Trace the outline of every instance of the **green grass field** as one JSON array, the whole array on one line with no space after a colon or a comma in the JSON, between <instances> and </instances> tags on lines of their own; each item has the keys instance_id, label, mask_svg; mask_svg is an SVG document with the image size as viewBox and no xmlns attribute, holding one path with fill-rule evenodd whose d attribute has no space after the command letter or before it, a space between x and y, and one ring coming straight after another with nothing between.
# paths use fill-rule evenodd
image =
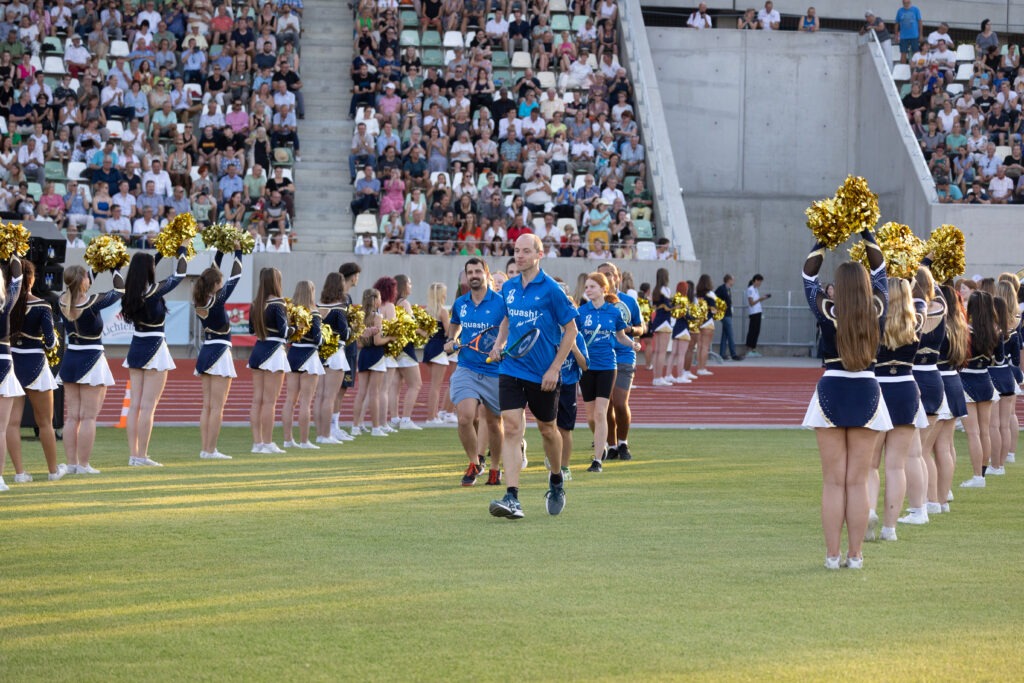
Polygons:
<instances>
[{"instance_id":1,"label":"green grass field","mask_svg":"<svg viewBox=\"0 0 1024 683\"><path fill-rule=\"evenodd\" d=\"M810 680L1013 680L1024 666L1021 647L1024 465L1012 465L985 490L957 490L952 512L923 527L899 527L899 543L865 545L865 570L825 571L819 517L820 475L813 434L801 431L640 431L631 439L636 461L610 464L597 476L576 469L564 514L553 519L544 513L545 482L537 433L531 429L531 462L520 491L527 518L515 522L489 517L486 507L497 487L461 488L454 429L409 433L286 456L249 455L247 430L226 429L220 449L237 456L230 462L199 462L197 429L157 428L151 454L168 465L161 469L127 468L123 432L103 429L93 462L104 474L47 483L37 444L28 444L25 457L38 481L0 495L0 680L148 681L179 680ZM585 466L589 432L578 432L578 463ZM960 475L965 472L966 450L961 443Z\"/></svg>"}]
</instances>

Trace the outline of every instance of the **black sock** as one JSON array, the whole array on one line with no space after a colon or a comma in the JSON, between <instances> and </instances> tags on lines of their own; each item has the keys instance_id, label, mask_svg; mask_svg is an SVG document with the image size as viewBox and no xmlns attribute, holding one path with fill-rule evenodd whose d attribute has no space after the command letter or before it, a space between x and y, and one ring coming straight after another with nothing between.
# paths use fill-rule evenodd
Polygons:
<instances>
[{"instance_id":1,"label":"black sock","mask_svg":"<svg viewBox=\"0 0 1024 683\"><path fill-rule=\"evenodd\" d=\"M550 476L550 484L554 486L562 485L563 481L563 475L559 472L557 473L552 473Z\"/></svg>"},{"instance_id":2,"label":"black sock","mask_svg":"<svg viewBox=\"0 0 1024 683\"><path fill-rule=\"evenodd\" d=\"M984 477L987 471L988 467L987 465L983 465L982 468L982 476Z\"/></svg>"},{"instance_id":3,"label":"black sock","mask_svg":"<svg viewBox=\"0 0 1024 683\"><path fill-rule=\"evenodd\" d=\"M507 487L507 493L513 497L514 498L518 499L518 487Z\"/></svg>"}]
</instances>

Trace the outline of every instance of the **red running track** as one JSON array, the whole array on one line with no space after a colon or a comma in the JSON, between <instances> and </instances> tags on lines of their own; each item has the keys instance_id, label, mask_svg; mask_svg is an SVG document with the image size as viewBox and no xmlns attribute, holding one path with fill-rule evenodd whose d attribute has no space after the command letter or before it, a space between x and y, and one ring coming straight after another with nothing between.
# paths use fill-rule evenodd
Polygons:
<instances>
[{"instance_id":1,"label":"red running track","mask_svg":"<svg viewBox=\"0 0 1024 683\"><path fill-rule=\"evenodd\" d=\"M651 386L651 372L643 369L639 370L630 401L634 424L647 426L673 426L695 428L719 426L740 427L799 427L821 372L819 368L769 367L730 365L714 367L714 376L702 377L691 384L664 388ZM176 360L178 368L170 373L165 391L156 413L156 422L160 424L197 424L201 401L201 381L193 375L194 359ZM252 392L249 372L243 361L236 361L238 376L233 383L225 413L225 423L248 424ZM100 418L101 424L114 425L119 419L128 371L121 367L121 362L111 359L110 364L117 384L109 390ZM425 371L423 387L414 412L414 421L425 421L429 377ZM342 412L342 423L351 421L351 403L355 391L349 391ZM1024 401L1019 401L1018 411L1024 423ZM581 404L580 421L585 420ZM285 397L282 390L279 409Z\"/></svg>"}]
</instances>

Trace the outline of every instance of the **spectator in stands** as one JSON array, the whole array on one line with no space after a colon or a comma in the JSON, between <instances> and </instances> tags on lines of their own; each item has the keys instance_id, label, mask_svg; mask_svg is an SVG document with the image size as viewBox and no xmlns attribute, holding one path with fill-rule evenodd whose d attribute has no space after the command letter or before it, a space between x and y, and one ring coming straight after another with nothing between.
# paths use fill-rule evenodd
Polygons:
<instances>
[{"instance_id":1,"label":"spectator in stands","mask_svg":"<svg viewBox=\"0 0 1024 683\"><path fill-rule=\"evenodd\" d=\"M297 121L294 113L289 105L282 105L278 111L274 113L271 137L271 142L274 147L281 147L287 143L291 143L293 147L295 155L295 161L301 161L300 150L300 142L297 133Z\"/></svg>"},{"instance_id":2,"label":"spectator in stands","mask_svg":"<svg viewBox=\"0 0 1024 683\"><path fill-rule=\"evenodd\" d=\"M376 167L376 146L372 135L367 132L367 128L364 122L357 123L355 134L354 132L351 145L351 152L348 159L351 180L351 184L355 182L357 165L364 167L368 165Z\"/></svg>"},{"instance_id":3,"label":"spectator in stands","mask_svg":"<svg viewBox=\"0 0 1024 683\"><path fill-rule=\"evenodd\" d=\"M906 63L911 55L919 49L921 37L923 36L923 22L921 12L916 6L912 5L911 0L902 0L902 6L896 13L894 25L895 25L896 38L899 44L902 63Z\"/></svg>"},{"instance_id":4,"label":"spectator in stands","mask_svg":"<svg viewBox=\"0 0 1024 683\"><path fill-rule=\"evenodd\" d=\"M131 246L139 248L151 248L160 230L159 221L155 218L154 213L152 208L148 206L144 208L140 217L136 219L132 226L131 239Z\"/></svg>"},{"instance_id":5,"label":"spectator in stands","mask_svg":"<svg viewBox=\"0 0 1024 683\"><path fill-rule=\"evenodd\" d=\"M265 230L268 236L273 235L284 235L290 232L289 212L289 208L285 201L281 192L277 190L273 190L270 194L270 198L264 208L264 216Z\"/></svg>"},{"instance_id":6,"label":"spectator in stands","mask_svg":"<svg viewBox=\"0 0 1024 683\"><path fill-rule=\"evenodd\" d=\"M988 194L983 190L980 180L975 180L966 194L965 199L965 203L972 204L991 204ZM1021 185L1018 182L1017 197L1020 198L1022 190Z\"/></svg>"},{"instance_id":7,"label":"spectator in stands","mask_svg":"<svg viewBox=\"0 0 1024 683\"><path fill-rule=\"evenodd\" d=\"M881 45L882 50L882 54L888 64L891 51L891 36L883 20L875 14L873 10L869 10L865 12L865 22L859 31L860 35L864 35L872 31Z\"/></svg>"},{"instance_id":8,"label":"spectator in stands","mask_svg":"<svg viewBox=\"0 0 1024 683\"><path fill-rule=\"evenodd\" d=\"M707 3L701 2L696 10L688 16L686 26L697 29L709 29L713 27L712 20L707 11Z\"/></svg>"},{"instance_id":9,"label":"spectator in stands","mask_svg":"<svg viewBox=\"0 0 1024 683\"><path fill-rule=\"evenodd\" d=\"M930 171L934 177L950 177L952 171L950 158L946 154L945 145L940 143L935 148L929 160L929 167Z\"/></svg>"},{"instance_id":10,"label":"spectator in stands","mask_svg":"<svg viewBox=\"0 0 1024 683\"><path fill-rule=\"evenodd\" d=\"M903 97L902 102L909 121L913 124L921 125L928 110L929 104L929 98L922 90L920 84L914 83L911 87L911 91Z\"/></svg>"},{"instance_id":11,"label":"spectator in stands","mask_svg":"<svg viewBox=\"0 0 1024 683\"><path fill-rule=\"evenodd\" d=\"M503 12L499 10L494 15L485 25L485 33L493 48L508 52L509 48L509 39L510 23L504 16Z\"/></svg>"},{"instance_id":12,"label":"spectator in stands","mask_svg":"<svg viewBox=\"0 0 1024 683\"><path fill-rule=\"evenodd\" d=\"M645 157L644 147L640 143L638 135L634 134L629 137L628 142L621 149L621 159L625 173L630 174L635 174L644 177L646 172Z\"/></svg>"},{"instance_id":13,"label":"spectator in stands","mask_svg":"<svg viewBox=\"0 0 1024 683\"><path fill-rule=\"evenodd\" d=\"M374 242L374 237L369 234L363 234L360 242L354 249L354 253L357 255L375 255L380 252Z\"/></svg>"},{"instance_id":14,"label":"spectator in stands","mask_svg":"<svg viewBox=\"0 0 1024 683\"><path fill-rule=\"evenodd\" d=\"M424 213L419 210L413 211L412 221L406 223L403 238L407 253L411 243L415 241L421 244L426 244L430 241L431 227L424 219Z\"/></svg>"},{"instance_id":15,"label":"spectator in stands","mask_svg":"<svg viewBox=\"0 0 1024 683\"><path fill-rule=\"evenodd\" d=\"M778 11L774 9L772 0L767 0L764 5L764 8L758 12L757 16L758 28L768 31L779 30L781 21L781 17Z\"/></svg>"},{"instance_id":16,"label":"spectator in stands","mask_svg":"<svg viewBox=\"0 0 1024 683\"><path fill-rule=\"evenodd\" d=\"M757 17L757 10L753 8L749 8L737 19L737 29L744 30L754 30L759 28Z\"/></svg>"},{"instance_id":17,"label":"spectator in stands","mask_svg":"<svg viewBox=\"0 0 1024 683\"><path fill-rule=\"evenodd\" d=\"M145 191L136 198L136 210L137 214L143 214L147 206L151 211L151 215L156 218L160 218L163 215L165 206L165 198L161 195L156 193L155 188L155 184L153 180L145 181ZM131 215L126 210L125 215ZM128 183L122 183L122 187Z\"/></svg>"},{"instance_id":18,"label":"spectator in stands","mask_svg":"<svg viewBox=\"0 0 1024 683\"><path fill-rule=\"evenodd\" d=\"M977 173L975 159L974 155L970 154L966 145L966 143L957 148L958 152L956 157L952 161L954 182L963 190L972 183Z\"/></svg>"},{"instance_id":19,"label":"spectator in stands","mask_svg":"<svg viewBox=\"0 0 1024 683\"><path fill-rule=\"evenodd\" d=\"M379 179L375 176L373 167L367 164L364 168L364 177L356 181L355 188L355 198L351 204L352 214L357 215L370 211L375 211L379 208L381 185Z\"/></svg>"},{"instance_id":20,"label":"spectator in stands","mask_svg":"<svg viewBox=\"0 0 1024 683\"><path fill-rule=\"evenodd\" d=\"M26 139L19 149L18 154L18 164L21 170L26 176L34 178L36 182L42 185L45 181L45 165L44 150L42 146L38 145L34 136L31 136Z\"/></svg>"},{"instance_id":21,"label":"spectator in stands","mask_svg":"<svg viewBox=\"0 0 1024 683\"><path fill-rule=\"evenodd\" d=\"M976 36L975 45L976 55L986 55L991 47L998 49L1000 44L998 36L992 28L992 24L990 20L986 18L981 23L981 32Z\"/></svg>"},{"instance_id":22,"label":"spectator in stands","mask_svg":"<svg viewBox=\"0 0 1024 683\"><path fill-rule=\"evenodd\" d=\"M998 145L1006 145L1010 134L1010 117L1004 110L1002 104L997 101L993 105L986 119L986 127L988 131L990 140Z\"/></svg>"},{"instance_id":23,"label":"spectator in stands","mask_svg":"<svg viewBox=\"0 0 1024 683\"><path fill-rule=\"evenodd\" d=\"M798 27L798 32L807 32L811 33L820 31L820 21L816 14L816 10L813 6L808 8L807 13L802 18Z\"/></svg>"},{"instance_id":24,"label":"spectator in stands","mask_svg":"<svg viewBox=\"0 0 1024 683\"><path fill-rule=\"evenodd\" d=\"M1001 161L996 155L996 145L990 142L986 146L985 153L978 161L978 170L981 181L987 185L997 173L1001 165ZM989 187L989 192L991 195L991 187Z\"/></svg>"},{"instance_id":25,"label":"spectator in stands","mask_svg":"<svg viewBox=\"0 0 1024 683\"><path fill-rule=\"evenodd\" d=\"M937 45L936 49L929 54L929 66L933 65L938 67L939 73L947 83L952 81L955 76L956 66L956 55L948 46L944 40Z\"/></svg>"},{"instance_id":26,"label":"spectator in stands","mask_svg":"<svg viewBox=\"0 0 1024 683\"><path fill-rule=\"evenodd\" d=\"M949 176L937 176L935 179L938 199L940 203L959 203L964 199L960 189L956 184L951 184Z\"/></svg>"},{"instance_id":27,"label":"spectator in stands","mask_svg":"<svg viewBox=\"0 0 1024 683\"><path fill-rule=\"evenodd\" d=\"M997 168L996 175L990 179L988 187L988 192L992 204L1004 204L1009 203L1012 199L1014 188L1014 181L1006 175L1006 167L1000 163Z\"/></svg>"},{"instance_id":28,"label":"spectator in stands","mask_svg":"<svg viewBox=\"0 0 1024 683\"><path fill-rule=\"evenodd\" d=\"M927 40L927 44L933 47L937 46L939 42L943 42L947 43L947 47L951 48L951 49L955 47L955 41L949 33L949 26L945 21L939 24L936 30L929 34Z\"/></svg>"}]
</instances>

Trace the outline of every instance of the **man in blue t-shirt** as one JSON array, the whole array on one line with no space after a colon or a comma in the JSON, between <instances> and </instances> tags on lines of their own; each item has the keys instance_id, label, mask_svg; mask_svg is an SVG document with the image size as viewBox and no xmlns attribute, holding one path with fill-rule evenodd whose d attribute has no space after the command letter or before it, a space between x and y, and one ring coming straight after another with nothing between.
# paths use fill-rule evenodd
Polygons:
<instances>
[{"instance_id":1,"label":"man in blue t-shirt","mask_svg":"<svg viewBox=\"0 0 1024 683\"><path fill-rule=\"evenodd\" d=\"M911 4L911 0L902 0L902 7L897 11L895 19L896 31L896 37L899 43L902 63L907 63L911 55L918 51L923 31L922 15L919 9Z\"/></svg>"},{"instance_id":2,"label":"man in blue t-shirt","mask_svg":"<svg viewBox=\"0 0 1024 683\"><path fill-rule=\"evenodd\" d=\"M629 405L629 399L636 366L636 353L632 346L623 345L616 342L615 347L617 362L617 372L608 413L608 450L605 460L631 460L632 456L628 444L628 435L631 423L631 413ZM620 310L627 325L626 334L634 338L638 338L644 334L644 325L638 304L635 298L624 292L618 291ZM620 277L618 269L614 263L606 262L598 266L598 271L605 275L614 289L619 290ZM628 320L626 313L628 308Z\"/></svg>"},{"instance_id":3,"label":"man in blue t-shirt","mask_svg":"<svg viewBox=\"0 0 1024 683\"><path fill-rule=\"evenodd\" d=\"M561 367L575 342L577 331L575 308L558 283L544 273L539 266L544 250L541 238L531 233L522 235L515 240L514 255L519 274L505 283L501 291L507 312L491 355L493 361L501 360L499 383L499 398L505 432L502 452L507 488L506 497L490 502L491 515L513 519L523 518L523 511L518 499L519 478L521 459L516 457L525 431L525 407L529 407L537 423L551 470L546 510L552 515L558 515L566 503L561 466L561 438L556 425ZM539 338L522 357L514 357L516 344L533 330L539 330ZM503 350L510 339L510 355L503 357Z\"/></svg>"},{"instance_id":4,"label":"man in blue t-shirt","mask_svg":"<svg viewBox=\"0 0 1024 683\"><path fill-rule=\"evenodd\" d=\"M453 352L456 343L466 347L459 352L458 365L449 382L451 400L456 407L459 437L469 461L469 465L462 479L462 486L473 486L484 468L483 445L478 442L475 424L479 405L483 404L487 409L483 413L487 425L492 459L487 484L500 485L500 460L503 434L498 389L499 363L487 364L487 353L475 350L469 342L487 329L500 327L506 315L504 300L490 288L490 274L487 262L473 256L466 262L464 269L470 291L456 300L452 308L446 352Z\"/></svg>"}]
</instances>

